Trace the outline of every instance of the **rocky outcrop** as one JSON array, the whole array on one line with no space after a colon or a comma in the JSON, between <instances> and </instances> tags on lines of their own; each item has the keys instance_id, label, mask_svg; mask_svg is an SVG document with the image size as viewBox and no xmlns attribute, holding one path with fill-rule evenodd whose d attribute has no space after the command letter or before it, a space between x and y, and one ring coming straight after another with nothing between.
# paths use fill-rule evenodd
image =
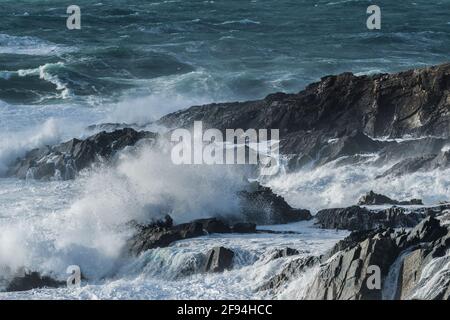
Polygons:
<instances>
[{"instance_id":1,"label":"rocky outcrop","mask_svg":"<svg viewBox=\"0 0 450 320\"><path fill-rule=\"evenodd\" d=\"M74 178L77 172L89 167L97 162L109 161L117 152L127 147L135 145L138 141L145 138L152 142L156 140L158 134L142 131L138 132L130 128L126 128L110 132L104 131L96 134L84 140L74 139L52 147L47 146L29 151L23 158L19 158L10 168L7 174L22 179L28 178L41 179L50 179L54 178L66 180Z\"/></svg>"},{"instance_id":2,"label":"rocky outcrop","mask_svg":"<svg viewBox=\"0 0 450 320\"><path fill-rule=\"evenodd\" d=\"M293 260L286 265L281 272L276 275L257 289L261 291L268 290L274 291L274 293L285 285L299 276L308 269L312 268L314 266L318 265L321 261L321 257L308 256L310 257L301 257Z\"/></svg>"},{"instance_id":3,"label":"rocky outcrop","mask_svg":"<svg viewBox=\"0 0 450 320\"><path fill-rule=\"evenodd\" d=\"M311 213L307 210L293 208L281 197L273 193L270 188L263 187L257 183L252 183L246 191L239 192L238 196L240 200L240 212L235 215L231 214L225 218L215 218L199 219L185 224L173 225L173 219L168 215L164 219L155 221L147 225L141 225L133 221L128 224L138 231L128 242L128 248L134 254L138 254L143 251L159 247L166 247L176 241L200 236L213 233L257 233L256 225L282 224L312 219ZM273 232L269 230L260 232Z\"/></svg>"},{"instance_id":4,"label":"rocky outcrop","mask_svg":"<svg viewBox=\"0 0 450 320\"><path fill-rule=\"evenodd\" d=\"M28 272L23 275L17 276L10 282L6 288L6 292L20 291L24 291L41 288L56 288L64 286L67 283L60 281L58 281L48 276L43 276L37 272Z\"/></svg>"},{"instance_id":5,"label":"rocky outcrop","mask_svg":"<svg viewBox=\"0 0 450 320\"><path fill-rule=\"evenodd\" d=\"M256 225L249 223L237 223L231 226L223 220L216 218L200 219L187 223L174 225L171 217L167 216L162 220L153 222L147 225L140 225L134 222L130 223L130 226L134 227L137 231L135 235L128 241L127 248L132 254L137 255L146 250L162 247L166 247L177 241L187 239L198 237L214 233L249 233L256 232Z\"/></svg>"},{"instance_id":6,"label":"rocky outcrop","mask_svg":"<svg viewBox=\"0 0 450 320\"><path fill-rule=\"evenodd\" d=\"M315 299L409 299L415 296L417 289L432 281L431 276L422 273L429 263L433 263L433 259L442 257L449 262L450 258L446 252L450 247L449 234L450 230L446 227L440 225L438 220L429 216L409 232L394 232L390 229L368 234L367 239L350 245L344 250L337 253L322 267L308 291L308 298ZM367 284L368 278L374 273L368 268L372 266L380 267L381 275L381 289L371 288ZM426 297L432 299L442 299L450 284L448 277L448 270L438 270L442 273L443 286L434 292L434 296Z\"/></svg>"},{"instance_id":7,"label":"rocky outcrop","mask_svg":"<svg viewBox=\"0 0 450 320\"><path fill-rule=\"evenodd\" d=\"M252 223L235 223L232 227L232 232L237 233L255 233L256 231L256 224Z\"/></svg>"},{"instance_id":8,"label":"rocky outcrop","mask_svg":"<svg viewBox=\"0 0 450 320\"><path fill-rule=\"evenodd\" d=\"M180 127L190 128L194 121L203 121L204 126L221 129L280 129L280 152L291 158L290 167L298 168L307 164L319 165L334 160L349 157L348 161L365 161L359 155L379 153L384 162L391 160L401 161L405 157L425 156L439 153L443 146L449 142L450 132L450 63L437 66L392 74L382 74L367 76L356 76L350 73L323 77L321 81L308 86L302 91L296 94L274 93L262 100L197 106L170 114L160 119L157 123L171 128ZM403 138L410 136L409 141L380 140L374 138Z\"/></svg>"},{"instance_id":9,"label":"rocky outcrop","mask_svg":"<svg viewBox=\"0 0 450 320\"><path fill-rule=\"evenodd\" d=\"M382 298L381 289L373 289L367 285L369 278L373 271L369 269L372 265L378 267L381 272L381 277L386 278L390 267L394 262L398 254L398 249L395 244L395 242L391 237L391 231L384 231L366 239L338 253L320 268L319 272L312 283L306 297L308 299L331 300L379 300Z\"/></svg>"},{"instance_id":10,"label":"rocky outcrop","mask_svg":"<svg viewBox=\"0 0 450 320\"><path fill-rule=\"evenodd\" d=\"M234 252L232 250L222 247L215 247L208 252L206 256L206 262L204 266L204 272L222 272L226 270L231 270L233 263Z\"/></svg>"},{"instance_id":11,"label":"rocky outcrop","mask_svg":"<svg viewBox=\"0 0 450 320\"><path fill-rule=\"evenodd\" d=\"M353 232L349 237L339 242L326 256L319 257L299 258L289 263L282 272L274 277L263 286L261 290L271 290L276 294L281 291L285 284L312 267L317 268L305 293L304 299L329 300L368 300L391 299L450 299L450 271L448 267L450 263L450 225L444 225L436 218L428 216L410 231L395 231L391 228L374 230Z\"/></svg>"},{"instance_id":12,"label":"rocky outcrop","mask_svg":"<svg viewBox=\"0 0 450 320\"><path fill-rule=\"evenodd\" d=\"M138 231L128 242L127 246L131 253L135 255L147 250L162 247L166 247L177 241L190 238L198 237L206 234L208 232L202 228L209 223L210 225L223 224L215 219L211 219L212 221L205 220L201 221L194 221L190 223L182 224L174 226L171 218L167 216L164 223L159 222L153 223L146 226L138 226Z\"/></svg>"},{"instance_id":13,"label":"rocky outcrop","mask_svg":"<svg viewBox=\"0 0 450 320\"><path fill-rule=\"evenodd\" d=\"M373 137L383 137L400 138L408 134L415 136L429 135L450 137L450 63L439 66L408 71L395 74L381 74L369 76L356 76L350 73L323 77L321 81L310 85L298 94L285 94L281 93L271 94L262 100L239 103L214 104L194 107L165 116L158 123L172 127L190 127L194 120L201 120L212 127L221 129L234 128L280 128L284 134L323 130L327 138L339 137L357 131Z\"/></svg>"},{"instance_id":14,"label":"rocky outcrop","mask_svg":"<svg viewBox=\"0 0 450 320\"><path fill-rule=\"evenodd\" d=\"M299 250L287 247L283 249L278 249L274 251L271 257L271 260L282 258L286 258L287 257L296 255L300 254L300 251L297 251Z\"/></svg>"},{"instance_id":15,"label":"rocky outcrop","mask_svg":"<svg viewBox=\"0 0 450 320\"><path fill-rule=\"evenodd\" d=\"M270 188L262 186L258 184L254 184L249 190L242 191L238 195L240 199L241 209L243 215L247 221L261 225L268 224L282 224L306 220L310 220L312 217L310 211L303 209L297 209L293 208L280 196L274 194Z\"/></svg>"},{"instance_id":16,"label":"rocky outcrop","mask_svg":"<svg viewBox=\"0 0 450 320\"><path fill-rule=\"evenodd\" d=\"M371 191L361 197L358 202L358 205L386 205L384 204L393 205L423 205L423 203L421 199L413 199L406 201L400 201L394 200L388 197L381 194L378 194L372 191Z\"/></svg>"},{"instance_id":17,"label":"rocky outcrop","mask_svg":"<svg viewBox=\"0 0 450 320\"><path fill-rule=\"evenodd\" d=\"M405 208L395 207L383 210L373 211L357 206L352 207L333 209L325 209L318 212L315 217L317 223L321 228L330 229L337 229L354 231L359 230L371 230L380 227L400 228L403 227L413 227L423 219L426 213L419 211L408 212Z\"/></svg>"}]
</instances>

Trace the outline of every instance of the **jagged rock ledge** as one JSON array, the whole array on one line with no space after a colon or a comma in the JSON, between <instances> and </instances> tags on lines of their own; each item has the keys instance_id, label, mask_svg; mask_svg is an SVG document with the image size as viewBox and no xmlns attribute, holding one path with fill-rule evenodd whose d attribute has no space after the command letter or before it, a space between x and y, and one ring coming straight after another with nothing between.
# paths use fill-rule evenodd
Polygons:
<instances>
[{"instance_id":1,"label":"jagged rock ledge","mask_svg":"<svg viewBox=\"0 0 450 320\"><path fill-rule=\"evenodd\" d=\"M19 275L13 278L11 282L10 281L5 290L6 292L25 291L40 288L56 288L61 287L66 285L66 282L57 280L51 277L46 275L42 275L37 272L26 272L22 275Z\"/></svg>"},{"instance_id":2,"label":"jagged rock ledge","mask_svg":"<svg viewBox=\"0 0 450 320\"><path fill-rule=\"evenodd\" d=\"M413 199L404 201L400 201L392 199L384 195L375 193L376 192L371 191L361 197L358 201L358 205L387 205L385 204L392 205L423 205L423 203L421 199Z\"/></svg>"},{"instance_id":3,"label":"jagged rock ledge","mask_svg":"<svg viewBox=\"0 0 450 320\"><path fill-rule=\"evenodd\" d=\"M392 74L382 74L367 76L356 76L350 73L323 77L320 82L311 84L297 94L274 93L261 100L196 106L164 116L154 124L172 128L191 128L194 121L203 121L204 128L231 129L280 129L280 152L289 159L287 169L294 170L308 165L315 167L331 162L337 165L364 163L370 158L372 165L379 166L393 163L390 168L378 177L399 176L420 171L450 168L450 63L437 66ZM25 178L28 173L36 178L48 178L57 173L64 179L71 179L75 173L100 159L106 159L122 148L134 144L142 138L156 138L154 134L139 130L145 127L128 124L109 124L92 125L91 130L108 130L82 141L75 139L60 145L33 150L13 164L9 175Z\"/></svg>"},{"instance_id":4,"label":"jagged rock ledge","mask_svg":"<svg viewBox=\"0 0 450 320\"><path fill-rule=\"evenodd\" d=\"M243 203L249 201L249 204L243 206L243 212L233 219L229 217L226 219L216 218L200 219L187 223L174 225L171 217L167 215L164 219L145 225L141 225L131 221L132 226L137 230L136 234L128 241L127 249L131 254L136 255L150 249L165 247L169 246L176 241L198 237L213 233L265 233L271 231L258 231L255 224L278 224L308 220L312 217L308 210L296 209L291 208L283 199L271 193L270 189L261 187L265 195L260 199L260 193L244 193ZM255 198L259 200L256 203ZM269 216L266 212L270 212Z\"/></svg>"},{"instance_id":5,"label":"jagged rock ledge","mask_svg":"<svg viewBox=\"0 0 450 320\"><path fill-rule=\"evenodd\" d=\"M79 171L89 167L96 163L110 161L117 152L129 146L133 146L139 141L145 139L152 144L157 140L159 134L143 131L139 131L129 128L125 128L111 132L102 131L83 140L75 139L53 146L47 146L29 151L22 158L18 158L10 167L7 173L8 176L13 176L23 179L27 178L40 179L50 179L55 178L65 180L73 179Z\"/></svg>"},{"instance_id":6,"label":"jagged rock ledge","mask_svg":"<svg viewBox=\"0 0 450 320\"><path fill-rule=\"evenodd\" d=\"M354 232L348 237L337 244L328 254L318 257L304 257L293 260L277 275L260 287L260 290L271 290L275 296L291 281L310 268L316 268L313 279L305 292L304 299L333 300L369 300L392 299L450 299L450 279L448 267L450 260L450 225L439 220L429 215L410 231L395 231L391 228L374 230ZM372 266L379 267L381 279L380 287L368 287L368 279L373 273ZM424 293L419 290L425 286L431 289ZM427 269L433 270L433 274L426 273Z\"/></svg>"},{"instance_id":7,"label":"jagged rock ledge","mask_svg":"<svg viewBox=\"0 0 450 320\"><path fill-rule=\"evenodd\" d=\"M318 166L336 160L338 164L361 163L367 160L368 155L379 154L373 164L377 165L392 162L397 165L380 176L401 175L422 170L450 168L450 90L450 63L437 66L392 74L380 74L368 76L356 76L350 73L323 77L320 82L313 83L297 94L274 93L261 100L196 106L164 116L156 123L172 128L181 127L190 128L194 121L203 121L205 128L230 129L280 129L280 151L289 158L289 168L297 169L307 165Z\"/></svg>"},{"instance_id":8,"label":"jagged rock ledge","mask_svg":"<svg viewBox=\"0 0 450 320\"><path fill-rule=\"evenodd\" d=\"M435 216L450 208L450 205L439 205L432 207L407 208L394 206L390 208L378 210L355 206L344 208L324 209L319 211L314 217L318 226L325 229L333 229L355 231L363 231L372 230L378 228L411 228L415 226L427 216Z\"/></svg>"}]
</instances>

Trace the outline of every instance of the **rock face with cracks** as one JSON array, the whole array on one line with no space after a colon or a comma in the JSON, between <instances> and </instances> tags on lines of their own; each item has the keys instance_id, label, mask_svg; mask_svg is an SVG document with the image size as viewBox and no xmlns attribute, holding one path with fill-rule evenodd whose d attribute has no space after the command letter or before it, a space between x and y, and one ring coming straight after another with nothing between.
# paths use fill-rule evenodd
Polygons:
<instances>
[{"instance_id":1,"label":"rock face with cracks","mask_svg":"<svg viewBox=\"0 0 450 320\"><path fill-rule=\"evenodd\" d=\"M366 231L355 231L350 236L336 244L334 248L327 254L320 257L298 258L287 264L283 271L262 286L260 290L273 290L276 294L288 283L310 268L316 268L313 278L305 292L304 299L333 300L368 300L391 299L450 299L450 254L450 226L430 215L409 231L395 231L389 228L384 228ZM379 287L373 285L374 265L379 271ZM425 287L433 289L429 290L420 290Z\"/></svg>"},{"instance_id":2,"label":"rock face with cracks","mask_svg":"<svg viewBox=\"0 0 450 320\"><path fill-rule=\"evenodd\" d=\"M450 63L433 67L411 70L394 74L380 74L368 76L358 76L348 73L323 77L319 82L310 85L297 94L274 93L261 100L196 106L164 116L157 123L173 128L178 127L190 128L194 121L203 121L205 127L221 129L280 129L280 152L289 158L289 168L296 169L306 165L318 166L336 160L348 163L365 161L363 155L378 153L382 162L391 161L395 162L410 161L386 173L390 174L401 174L411 172L410 169L449 168L448 152L442 151L444 146L449 144L450 130ZM407 136L414 139L398 141L377 138L402 138Z\"/></svg>"},{"instance_id":3,"label":"rock face with cracks","mask_svg":"<svg viewBox=\"0 0 450 320\"><path fill-rule=\"evenodd\" d=\"M423 205L423 203L421 199L413 199L406 201L398 201L381 194L378 194L372 191L371 191L361 197L358 202L358 205L386 205L384 204L393 205Z\"/></svg>"}]
</instances>

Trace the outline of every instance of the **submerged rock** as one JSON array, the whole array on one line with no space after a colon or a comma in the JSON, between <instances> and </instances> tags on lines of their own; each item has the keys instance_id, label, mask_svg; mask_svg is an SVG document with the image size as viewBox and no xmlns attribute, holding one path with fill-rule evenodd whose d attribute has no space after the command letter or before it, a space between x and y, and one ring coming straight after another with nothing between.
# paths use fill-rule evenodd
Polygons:
<instances>
[{"instance_id":1,"label":"submerged rock","mask_svg":"<svg viewBox=\"0 0 450 320\"><path fill-rule=\"evenodd\" d=\"M84 140L74 139L52 147L47 146L29 151L24 157L17 159L15 163L11 165L7 174L22 179L28 178L41 179L47 179L56 178L66 180L74 178L77 172L89 167L95 163L109 160L119 151L129 146L133 146L140 140L145 138L155 142L158 134L142 131L138 132L130 128L126 128L110 132L100 132Z\"/></svg>"},{"instance_id":2,"label":"submerged rock","mask_svg":"<svg viewBox=\"0 0 450 320\"><path fill-rule=\"evenodd\" d=\"M15 277L8 285L6 289L7 292L20 291L24 291L41 288L57 288L66 285L66 282L56 280L48 276L43 276L37 272L30 272L23 275Z\"/></svg>"},{"instance_id":3,"label":"submerged rock","mask_svg":"<svg viewBox=\"0 0 450 320\"><path fill-rule=\"evenodd\" d=\"M376 192L371 191L361 197L358 202L358 205L386 205L384 204L393 205L423 205L423 203L421 199L413 199L406 201L400 201L394 200L384 195L375 193Z\"/></svg>"},{"instance_id":4,"label":"submerged rock","mask_svg":"<svg viewBox=\"0 0 450 320\"><path fill-rule=\"evenodd\" d=\"M215 247L208 252L206 256L206 260L204 268L204 272L223 272L224 270L228 270L232 268L234 253L232 250L222 247Z\"/></svg>"}]
</instances>

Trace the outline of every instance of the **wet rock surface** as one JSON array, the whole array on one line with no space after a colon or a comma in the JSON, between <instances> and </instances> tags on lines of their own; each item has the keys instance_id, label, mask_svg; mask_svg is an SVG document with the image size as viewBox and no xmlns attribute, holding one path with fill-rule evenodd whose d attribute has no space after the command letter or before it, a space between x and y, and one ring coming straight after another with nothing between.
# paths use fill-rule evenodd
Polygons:
<instances>
[{"instance_id":1,"label":"wet rock surface","mask_svg":"<svg viewBox=\"0 0 450 320\"><path fill-rule=\"evenodd\" d=\"M358 202L358 205L382 205L386 204L393 205L423 205L423 203L421 199L413 199L406 201L400 201L394 200L384 195L375 193L376 192L371 191L361 197Z\"/></svg>"},{"instance_id":2,"label":"wet rock surface","mask_svg":"<svg viewBox=\"0 0 450 320\"><path fill-rule=\"evenodd\" d=\"M73 179L79 171L89 167L95 163L108 161L119 151L129 146L133 146L143 138L155 141L158 135L154 133L142 131L138 132L130 128L126 128L110 132L103 131L87 138L84 140L75 139L53 146L47 146L29 151L24 157L18 159L13 163L8 171L7 175L17 177L21 179L29 178L38 179L50 179L55 178L65 180Z\"/></svg>"},{"instance_id":3,"label":"wet rock surface","mask_svg":"<svg viewBox=\"0 0 450 320\"><path fill-rule=\"evenodd\" d=\"M377 178L389 177L398 177L417 172L421 172L439 169L445 169L450 167L450 151L446 151L438 154L428 154L404 159L400 161L384 172L383 174L378 176Z\"/></svg>"},{"instance_id":4,"label":"wet rock surface","mask_svg":"<svg viewBox=\"0 0 450 320\"><path fill-rule=\"evenodd\" d=\"M52 278L48 276L44 276L37 272L28 272L23 275L17 276L10 282L6 288L6 292L24 291L41 288L57 288L66 285L66 282L59 281Z\"/></svg>"},{"instance_id":5,"label":"wet rock surface","mask_svg":"<svg viewBox=\"0 0 450 320\"><path fill-rule=\"evenodd\" d=\"M204 267L204 272L222 272L228 270L232 268L233 262L234 253L232 250L222 247L215 247L208 252L206 256L206 261Z\"/></svg>"},{"instance_id":6,"label":"wet rock surface","mask_svg":"<svg viewBox=\"0 0 450 320\"><path fill-rule=\"evenodd\" d=\"M166 216L163 220L155 222L145 226L137 224L132 225L137 229L137 233L128 241L127 247L130 252L135 255L147 250L162 247L166 247L177 241L187 239L198 237L214 233L256 233L256 225L248 223L238 223L232 226L226 222L218 218L200 219L187 223L174 225L171 216Z\"/></svg>"},{"instance_id":7,"label":"wet rock surface","mask_svg":"<svg viewBox=\"0 0 450 320\"><path fill-rule=\"evenodd\" d=\"M371 76L356 76L350 73L323 77L320 82L313 83L297 94L274 93L262 100L239 103L214 104L194 107L165 116L159 122L170 127L189 127L194 120L202 120L212 127L224 129L231 128L281 128L285 134L310 130L320 130L337 136L341 133L361 132L374 137L402 137L407 134L418 135L449 136L450 116L449 112L450 63L437 66L392 74L379 74Z\"/></svg>"},{"instance_id":8,"label":"wet rock surface","mask_svg":"<svg viewBox=\"0 0 450 320\"><path fill-rule=\"evenodd\" d=\"M450 249L450 227L432 216L428 216L410 231L395 231L389 228L382 228L374 230L353 232L345 239L336 244L334 248L325 256L319 257L300 258L292 261L277 275L259 289L264 290L273 290L276 294L290 281L298 277L309 268L316 268L313 278L305 292L304 299L333 300L369 300L392 299L449 299L450 276L450 257L448 253ZM379 286L373 283L374 267L379 270ZM423 287L434 289L422 291Z\"/></svg>"},{"instance_id":9,"label":"wet rock surface","mask_svg":"<svg viewBox=\"0 0 450 320\"><path fill-rule=\"evenodd\" d=\"M300 251L299 250L288 247L284 248L275 250L272 254L270 258L270 260L276 260L274 259L284 258L292 256L299 255L300 253Z\"/></svg>"},{"instance_id":10,"label":"wet rock surface","mask_svg":"<svg viewBox=\"0 0 450 320\"><path fill-rule=\"evenodd\" d=\"M154 123L169 128L192 128L194 121L202 121L204 129L215 128L224 131L228 129L278 129L280 133L280 152L288 159L286 170L295 170L306 166L314 168L332 162L337 166L368 163L369 158L371 166L391 166L377 178L401 176L421 171L449 168L450 122L450 63L392 74L380 74L368 76L358 76L348 73L323 77L319 82L311 84L297 94L274 93L261 100L196 106L169 114ZM24 178L28 175L40 179L47 179L56 173L64 179L72 179L75 173L97 161L108 158L118 150L135 143L145 137L155 138L153 134L140 130L146 127L134 124L106 123L90 126L89 130L106 130L85 140L74 139L60 145L32 150L12 164L8 175Z\"/></svg>"},{"instance_id":11,"label":"wet rock surface","mask_svg":"<svg viewBox=\"0 0 450 320\"><path fill-rule=\"evenodd\" d=\"M249 221L260 225L269 224L282 224L306 220L310 220L312 216L309 210L292 208L282 197L277 195L269 188L253 184L253 187L249 190L243 191L238 194L241 204L243 216Z\"/></svg>"},{"instance_id":12,"label":"wet rock surface","mask_svg":"<svg viewBox=\"0 0 450 320\"><path fill-rule=\"evenodd\" d=\"M321 228L347 230L353 231L360 230L369 230L381 227L399 228L402 227L413 227L421 221L425 217L425 213L420 211L412 211L399 207L393 207L388 209L372 211L362 207L356 206L352 206L354 207L331 209L325 209L318 212L315 216L317 223Z\"/></svg>"}]
</instances>

